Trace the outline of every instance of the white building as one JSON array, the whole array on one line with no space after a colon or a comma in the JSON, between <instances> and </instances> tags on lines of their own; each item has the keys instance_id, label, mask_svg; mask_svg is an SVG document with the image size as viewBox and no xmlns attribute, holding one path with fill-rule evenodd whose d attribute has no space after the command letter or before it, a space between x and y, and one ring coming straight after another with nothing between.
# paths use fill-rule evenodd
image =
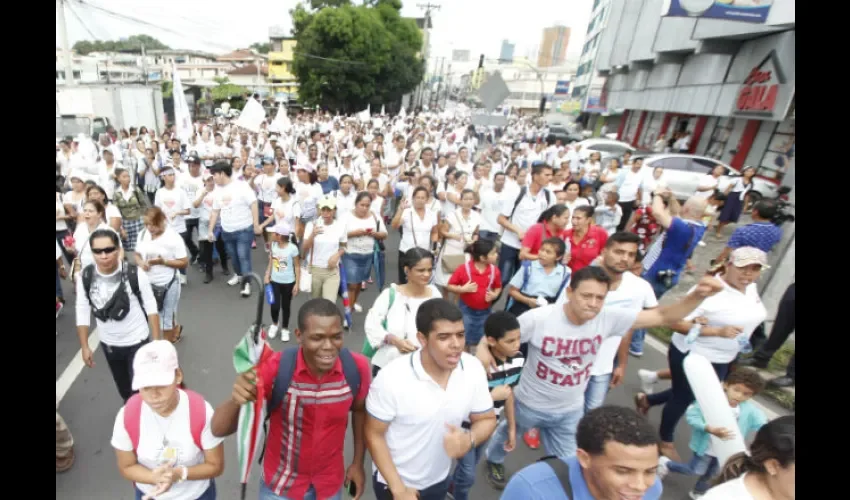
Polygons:
<instances>
[{"instance_id":1,"label":"white building","mask_svg":"<svg viewBox=\"0 0 850 500\"><path fill-rule=\"evenodd\" d=\"M589 128L596 128L597 134L603 123L607 123L609 130L616 129L619 124L621 110L614 110L608 109L604 92L606 78L598 74L596 66L600 42L606 29L611 11L611 0L594 0L594 2L585 40L580 58L575 81L572 88L572 97L581 101L581 110L587 113L604 116L606 120L597 120L595 115L590 119Z\"/></svg>"},{"instance_id":2,"label":"white building","mask_svg":"<svg viewBox=\"0 0 850 500\"><path fill-rule=\"evenodd\" d=\"M503 104L518 110L529 111L539 111L541 97L545 96L547 100L547 110L554 111L558 108L568 108L570 100L569 88L574 79L578 63L578 58L568 58L563 66L539 68L525 59L514 59L512 63L500 64L485 64L485 75L489 76L498 70L511 93ZM486 81L486 77L481 81Z\"/></svg>"}]
</instances>

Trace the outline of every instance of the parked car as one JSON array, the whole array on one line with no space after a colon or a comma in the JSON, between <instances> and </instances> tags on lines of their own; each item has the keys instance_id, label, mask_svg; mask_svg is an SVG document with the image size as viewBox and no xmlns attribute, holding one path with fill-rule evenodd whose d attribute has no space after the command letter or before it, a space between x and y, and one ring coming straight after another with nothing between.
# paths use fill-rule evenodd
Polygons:
<instances>
[{"instance_id":1,"label":"parked car","mask_svg":"<svg viewBox=\"0 0 850 500\"><path fill-rule=\"evenodd\" d=\"M575 145L581 147L579 154L581 161L586 161L592 152L601 152L604 161L607 158L617 158L622 157L624 153L629 152L634 154L637 150L631 145L625 142L614 140L597 138L583 140Z\"/></svg>"},{"instance_id":2,"label":"parked car","mask_svg":"<svg viewBox=\"0 0 850 500\"><path fill-rule=\"evenodd\" d=\"M702 176L708 174L718 165L724 167L726 171L725 175L719 179L718 190L723 191L742 174L739 170L727 164L712 158L697 155L669 153L671 154L656 154L644 156L637 155L633 158L643 157L645 175L650 175L657 166L664 169L663 180L676 197L683 200L694 194ZM772 182L755 177L753 189L749 192L751 204L762 198L775 198L778 194L778 186Z\"/></svg>"},{"instance_id":3,"label":"parked car","mask_svg":"<svg viewBox=\"0 0 850 500\"><path fill-rule=\"evenodd\" d=\"M553 145L559 138L564 145L582 141L583 137L579 134L570 132L567 128L559 126L553 126L549 128L549 133L545 140L548 145Z\"/></svg>"}]
</instances>

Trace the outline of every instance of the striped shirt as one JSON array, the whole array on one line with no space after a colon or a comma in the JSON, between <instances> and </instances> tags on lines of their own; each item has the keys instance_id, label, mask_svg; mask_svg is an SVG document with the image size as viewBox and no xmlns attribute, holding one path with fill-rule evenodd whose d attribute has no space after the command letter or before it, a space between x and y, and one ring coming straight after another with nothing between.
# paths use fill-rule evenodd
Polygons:
<instances>
[{"instance_id":1,"label":"striped shirt","mask_svg":"<svg viewBox=\"0 0 850 500\"><path fill-rule=\"evenodd\" d=\"M490 377L488 379L488 387L490 391L502 385L508 385L513 389L519 382L521 372L525 362L525 357L520 353L515 356L505 359L505 361L501 361L493 355L494 359L497 363L496 368L492 370ZM504 399L503 401L494 401L494 408L498 419L501 416L505 403ZM461 427L468 429L471 422L465 421Z\"/></svg>"}]
</instances>

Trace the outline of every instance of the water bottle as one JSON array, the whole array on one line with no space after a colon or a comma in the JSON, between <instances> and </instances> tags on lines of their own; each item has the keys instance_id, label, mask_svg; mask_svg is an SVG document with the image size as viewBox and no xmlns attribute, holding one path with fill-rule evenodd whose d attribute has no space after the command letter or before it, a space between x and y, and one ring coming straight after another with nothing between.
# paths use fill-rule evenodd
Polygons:
<instances>
[{"instance_id":1,"label":"water bottle","mask_svg":"<svg viewBox=\"0 0 850 500\"><path fill-rule=\"evenodd\" d=\"M685 340L688 345L694 343L701 333L702 325L698 323L694 323L688 332Z\"/></svg>"},{"instance_id":2,"label":"water bottle","mask_svg":"<svg viewBox=\"0 0 850 500\"><path fill-rule=\"evenodd\" d=\"M739 352L743 354L747 354L752 353L753 349L748 336L741 334L736 339L738 343L739 347Z\"/></svg>"},{"instance_id":3,"label":"water bottle","mask_svg":"<svg viewBox=\"0 0 850 500\"><path fill-rule=\"evenodd\" d=\"M267 302L269 305L273 305L275 303L273 285L269 283L265 285L265 293Z\"/></svg>"}]
</instances>

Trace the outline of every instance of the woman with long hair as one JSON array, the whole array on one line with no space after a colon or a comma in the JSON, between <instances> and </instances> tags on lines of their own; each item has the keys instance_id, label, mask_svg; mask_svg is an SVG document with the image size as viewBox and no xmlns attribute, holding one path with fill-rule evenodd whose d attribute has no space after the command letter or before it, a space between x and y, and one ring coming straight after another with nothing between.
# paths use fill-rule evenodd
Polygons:
<instances>
[{"instance_id":1,"label":"woman with long hair","mask_svg":"<svg viewBox=\"0 0 850 500\"><path fill-rule=\"evenodd\" d=\"M566 231L566 239L568 246L567 252L569 259L568 265L573 273L589 265L602 253L608 238L608 232L593 223L594 208L587 205L576 207L572 214L572 227Z\"/></svg>"},{"instance_id":2,"label":"woman with long hair","mask_svg":"<svg viewBox=\"0 0 850 500\"><path fill-rule=\"evenodd\" d=\"M149 205L149 200L139 188L131 185L131 181L130 172L125 169L117 169L116 174L118 185L115 190L114 195L114 202L121 215L123 231L124 246L129 252L134 250L137 238L144 226L142 219L143 212Z\"/></svg>"},{"instance_id":3,"label":"woman with long hair","mask_svg":"<svg viewBox=\"0 0 850 500\"><path fill-rule=\"evenodd\" d=\"M707 491L701 500L795 500L796 442L795 415L787 415L768 422L758 431L750 448L750 453L741 453L730 457L721 471L716 481L717 486Z\"/></svg>"},{"instance_id":4,"label":"woman with long hair","mask_svg":"<svg viewBox=\"0 0 850 500\"><path fill-rule=\"evenodd\" d=\"M537 254L543 242L547 239L553 237L557 237L563 240L566 238L566 227L571 217L569 209L564 204L556 204L545 210L538 219L538 223L530 227L527 231L522 241L522 247L520 251L520 260L527 260L532 261L537 260Z\"/></svg>"},{"instance_id":5,"label":"woman with long hair","mask_svg":"<svg viewBox=\"0 0 850 500\"><path fill-rule=\"evenodd\" d=\"M299 222L296 226L296 235L298 241L302 241L305 228L309 223L319 219L318 201L323 198L323 191L321 185L318 180L318 173L310 167L303 165L300 161L296 169L297 180L294 184L296 191L295 198L300 207L300 218Z\"/></svg>"},{"instance_id":6,"label":"woman with long hair","mask_svg":"<svg viewBox=\"0 0 850 500\"><path fill-rule=\"evenodd\" d=\"M404 256L411 248L419 248L429 251L432 245L438 238L437 230L439 223L439 215L427 209L428 191L426 187L418 186L413 191L412 204L407 198L403 199L392 221L392 229L403 230L399 246L398 266L399 280L400 285L406 283L406 277L404 271Z\"/></svg>"},{"instance_id":7,"label":"woman with long hair","mask_svg":"<svg viewBox=\"0 0 850 500\"><path fill-rule=\"evenodd\" d=\"M436 272L436 284L445 290L450 278L457 268L466 262L466 248L478 239L478 232L481 219L479 213L471 209L475 203L475 193L468 189L462 192L459 208L444 219L438 230L440 235L444 242L439 257L439 262ZM446 290L445 295L449 295Z\"/></svg>"},{"instance_id":8,"label":"woman with long hair","mask_svg":"<svg viewBox=\"0 0 850 500\"><path fill-rule=\"evenodd\" d=\"M102 203L95 201L89 201L84 204L82 213L83 221L77 224L73 237L75 258L72 264L72 276L78 276L79 271L88 265L94 263L94 259L88 242L90 235L98 229L111 229L106 222L105 208Z\"/></svg>"},{"instance_id":9,"label":"woman with long hair","mask_svg":"<svg viewBox=\"0 0 850 500\"><path fill-rule=\"evenodd\" d=\"M362 312L362 308L357 302L358 296L361 290L362 283L369 279L372 271L377 242L383 241L387 236L388 232L383 220L371 210L372 201L369 193L363 191L357 195L354 210L342 221L348 238L346 252L343 256L343 262L346 274L350 302L356 312Z\"/></svg>"},{"instance_id":10,"label":"woman with long hair","mask_svg":"<svg viewBox=\"0 0 850 500\"><path fill-rule=\"evenodd\" d=\"M105 219L108 225L122 235L122 239L124 238L122 224L122 217L119 209L108 200L106 191L100 185L93 185L86 188L87 201L98 201L105 207Z\"/></svg>"}]
</instances>

